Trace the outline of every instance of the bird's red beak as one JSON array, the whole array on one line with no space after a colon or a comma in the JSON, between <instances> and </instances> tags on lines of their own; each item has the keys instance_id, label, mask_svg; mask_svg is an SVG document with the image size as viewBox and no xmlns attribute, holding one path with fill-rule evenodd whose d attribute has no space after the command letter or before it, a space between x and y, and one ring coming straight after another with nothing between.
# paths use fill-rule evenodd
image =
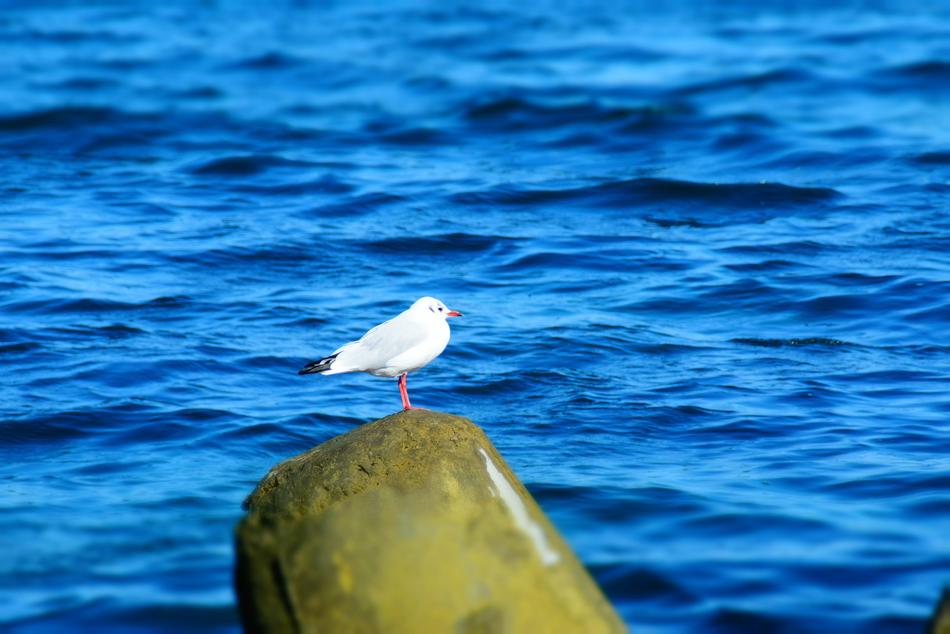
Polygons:
<instances>
[{"instance_id":1,"label":"bird's red beak","mask_svg":"<svg viewBox=\"0 0 950 634\"><path fill-rule=\"evenodd\" d=\"M463 316L461 312L455 310L451 310L446 313L447 318L448 317L459 317Z\"/></svg>"}]
</instances>

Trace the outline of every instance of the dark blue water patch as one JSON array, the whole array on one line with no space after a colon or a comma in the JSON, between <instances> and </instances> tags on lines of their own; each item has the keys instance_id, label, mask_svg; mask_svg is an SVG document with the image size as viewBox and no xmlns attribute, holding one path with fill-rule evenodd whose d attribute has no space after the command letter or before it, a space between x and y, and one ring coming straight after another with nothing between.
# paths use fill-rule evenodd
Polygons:
<instances>
[{"instance_id":1,"label":"dark blue water patch","mask_svg":"<svg viewBox=\"0 0 950 634\"><path fill-rule=\"evenodd\" d=\"M883 69L876 72L868 79L869 83L890 90L901 90L931 94L938 94L950 89L950 61L928 59Z\"/></svg>"},{"instance_id":2,"label":"dark blue water patch","mask_svg":"<svg viewBox=\"0 0 950 634\"><path fill-rule=\"evenodd\" d=\"M766 259L766 260L747 263L735 264L726 264L725 267L738 273L750 273L772 271L777 271L800 268L804 266L803 264L789 260L779 259Z\"/></svg>"},{"instance_id":3,"label":"dark blue water patch","mask_svg":"<svg viewBox=\"0 0 950 634\"><path fill-rule=\"evenodd\" d=\"M234 192L246 194L274 196L282 196L337 195L350 193L356 189L355 185L348 183L333 175L326 175L316 178L311 178L297 182L264 185L243 183L234 186Z\"/></svg>"},{"instance_id":4,"label":"dark blue water patch","mask_svg":"<svg viewBox=\"0 0 950 634\"><path fill-rule=\"evenodd\" d=\"M67 106L0 116L0 130L10 133L29 131L34 131L38 129L60 129L79 128L91 125L100 125L116 121L121 116L120 111L105 107L75 106Z\"/></svg>"},{"instance_id":5,"label":"dark blue water patch","mask_svg":"<svg viewBox=\"0 0 950 634\"><path fill-rule=\"evenodd\" d=\"M762 216L752 216L760 221L773 215L771 210L803 206L811 208L825 206L840 195L832 189L816 187L798 187L781 184L716 184L648 178L639 178L566 189L520 189L509 186L500 186L493 189L452 195L451 202L465 206L492 206L497 205L526 207L568 203L579 206L621 208L657 206L664 210L672 205L700 213L699 217L726 210L732 215L731 222L742 219L741 210L764 210Z\"/></svg>"},{"instance_id":6,"label":"dark blue water patch","mask_svg":"<svg viewBox=\"0 0 950 634\"><path fill-rule=\"evenodd\" d=\"M596 125L619 126L641 121L647 117L653 118L660 114L679 111L684 106L678 106L666 109L651 105L636 107L608 106L595 102L546 103L517 97L503 96L471 105L465 109L464 116L481 132L489 131L502 132L514 130L537 129L548 130L561 126L575 129L586 124Z\"/></svg>"},{"instance_id":7,"label":"dark blue water patch","mask_svg":"<svg viewBox=\"0 0 950 634\"><path fill-rule=\"evenodd\" d=\"M898 296L905 301L920 297L929 300L935 300L940 301L950 290L950 281L941 279L930 279L916 275L897 278L885 288L889 295Z\"/></svg>"},{"instance_id":8,"label":"dark blue water patch","mask_svg":"<svg viewBox=\"0 0 950 634\"><path fill-rule=\"evenodd\" d=\"M84 337L101 338L113 340L119 340L146 334L149 332L137 327L119 323L114 323L109 325L101 326L79 324L69 327L56 327L48 329L50 332L59 334L71 338L80 338Z\"/></svg>"},{"instance_id":9,"label":"dark blue water patch","mask_svg":"<svg viewBox=\"0 0 950 634\"><path fill-rule=\"evenodd\" d=\"M186 420L200 423L204 423L212 421L229 420L233 419L235 415L231 412L227 411L211 409L188 408L174 412L174 417Z\"/></svg>"},{"instance_id":10,"label":"dark blue water patch","mask_svg":"<svg viewBox=\"0 0 950 634\"><path fill-rule=\"evenodd\" d=\"M645 107L640 116L617 126L616 130L607 130L600 142L613 151L622 153L627 151L642 152L645 140L661 137L667 134L681 133L683 141L695 140L701 136L701 132L693 128L694 120L692 116L695 107L686 102L671 100Z\"/></svg>"},{"instance_id":11,"label":"dark blue water patch","mask_svg":"<svg viewBox=\"0 0 950 634\"><path fill-rule=\"evenodd\" d=\"M925 407L916 405L916 401L933 397L933 392L922 390L916 392L902 391L896 397L909 404L905 414L888 417L894 425L888 429L869 436L868 443L873 446L898 448L904 452L922 455L930 454L938 458L944 457L947 452L942 446L933 444L930 438L933 428L941 429L945 426L941 423L946 419L946 412L950 410L950 401L937 402ZM918 421L923 418L921 411L929 411L932 415L932 423L924 425ZM871 396L881 402L887 402L889 395L876 393Z\"/></svg>"},{"instance_id":12,"label":"dark blue water patch","mask_svg":"<svg viewBox=\"0 0 950 634\"><path fill-rule=\"evenodd\" d=\"M306 214L321 217L332 217L348 218L356 214L366 214L381 209L401 205L410 201L410 198L383 192L360 193L345 201L326 204L314 208Z\"/></svg>"},{"instance_id":13,"label":"dark blue water patch","mask_svg":"<svg viewBox=\"0 0 950 634\"><path fill-rule=\"evenodd\" d=\"M234 361L242 367L266 369L286 369L289 365L288 360L282 357L268 356L253 356L240 358Z\"/></svg>"},{"instance_id":14,"label":"dark blue water patch","mask_svg":"<svg viewBox=\"0 0 950 634\"><path fill-rule=\"evenodd\" d=\"M549 272L556 269L574 269L581 270L588 269L608 271L628 270L636 266L636 262L631 262L620 265L620 260L614 257L605 256L594 253L565 253L541 252L521 257L494 267L497 272L517 272L521 274L526 270L534 269Z\"/></svg>"},{"instance_id":15,"label":"dark blue water patch","mask_svg":"<svg viewBox=\"0 0 950 634\"><path fill-rule=\"evenodd\" d=\"M156 204L152 202L144 202L133 200L126 200L124 196L111 191L98 192L102 200L108 201L111 209L119 210L133 217L133 222L152 223L177 217L177 211L167 206Z\"/></svg>"},{"instance_id":16,"label":"dark blue water patch","mask_svg":"<svg viewBox=\"0 0 950 634\"><path fill-rule=\"evenodd\" d=\"M177 420L174 413L160 415L141 421L126 420L122 421L106 418L104 422L109 425L110 429L108 433L99 435L98 442L103 448L119 448L134 444L146 446L162 443L178 444L199 436L201 432L193 425Z\"/></svg>"},{"instance_id":17,"label":"dark blue water patch","mask_svg":"<svg viewBox=\"0 0 950 634\"><path fill-rule=\"evenodd\" d=\"M761 311L767 309L782 310L785 306L799 304L789 300L791 293L780 288L768 286L755 279L743 278L721 286L698 286L696 290L700 301L686 298L672 292L668 295L661 294L664 289L657 289L650 299L620 306L616 309L631 313L684 314L700 314L707 315L747 310Z\"/></svg>"},{"instance_id":18,"label":"dark blue water patch","mask_svg":"<svg viewBox=\"0 0 950 634\"><path fill-rule=\"evenodd\" d=\"M517 393L529 384L553 386L561 382L562 377L555 373L537 370L531 371L509 373L499 378L494 376L492 379L460 387L461 393L470 395L489 394L501 395Z\"/></svg>"},{"instance_id":19,"label":"dark blue water patch","mask_svg":"<svg viewBox=\"0 0 950 634\"><path fill-rule=\"evenodd\" d=\"M378 117L365 124L363 132L373 137L380 143L407 146L424 146L433 147L444 144L454 144L454 138L438 128L416 125L401 118L387 117Z\"/></svg>"},{"instance_id":20,"label":"dark blue water patch","mask_svg":"<svg viewBox=\"0 0 950 634\"><path fill-rule=\"evenodd\" d=\"M436 145L452 143L452 137L437 129L421 127L397 129L380 134L378 138L380 142L390 144L404 146L414 146L431 147Z\"/></svg>"},{"instance_id":21,"label":"dark blue water patch","mask_svg":"<svg viewBox=\"0 0 950 634\"><path fill-rule=\"evenodd\" d=\"M736 632L767 632L777 634L796 634L811 631L806 623L797 623L783 615L771 615L767 613L733 608L718 608L700 626L703 631L719 634L730 634Z\"/></svg>"},{"instance_id":22,"label":"dark blue water patch","mask_svg":"<svg viewBox=\"0 0 950 634\"><path fill-rule=\"evenodd\" d=\"M170 94L174 98L180 100L213 101L223 98L226 94L221 90L213 86L203 85L198 86L186 87L176 90L172 90Z\"/></svg>"},{"instance_id":23,"label":"dark blue water patch","mask_svg":"<svg viewBox=\"0 0 950 634\"><path fill-rule=\"evenodd\" d=\"M664 522L671 514L696 516L706 510L705 500L677 489L662 487L641 487L631 488L609 487L601 489L529 482L525 485L543 507L569 501L570 514L578 519L565 518L561 521L623 520L654 521Z\"/></svg>"},{"instance_id":24,"label":"dark blue water patch","mask_svg":"<svg viewBox=\"0 0 950 634\"><path fill-rule=\"evenodd\" d=\"M81 106L77 105L25 112L0 116L0 130L6 133L0 144L12 150L19 151L32 155L41 150L56 152L74 152L89 153L101 148L107 149L125 144L141 145L158 139L167 134L168 127L158 115L146 113L137 113L104 106ZM115 134L116 129L124 130L121 134Z\"/></svg>"},{"instance_id":25,"label":"dark blue water patch","mask_svg":"<svg viewBox=\"0 0 950 634\"><path fill-rule=\"evenodd\" d=\"M695 538L701 536L707 539L727 538L739 533L753 534L757 532L765 535L778 533L791 532L805 536L809 539L819 540L824 539L833 533L832 526L827 522L812 518L780 515L743 508L742 512L719 512L702 517L687 519L685 526Z\"/></svg>"},{"instance_id":26,"label":"dark blue water patch","mask_svg":"<svg viewBox=\"0 0 950 634\"><path fill-rule=\"evenodd\" d=\"M768 153L768 159L759 164L762 168L791 171L808 167L818 170L858 170L863 166L876 165L890 160L892 156L889 152L876 148L867 148L859 150L853 150L847 153L838 153L826 151L774 151ZM765 144L760 143L757 147L762 148Z\"/></svg>"},{"instance_id":27,"label":"dark blue water patch","mask_svg":"<svg viewBox=\"0 0 950 634\"><path fill-rule=\"evenodd\" d=\"M919 322L934 322L934 325L942 325L950 323L950 301L936 306L919 309L913 309L905 310L903 317L908 320Z\"/></svg>"},{"instance_id":28,"label":"dark blue water patch","mask_svg":"<svg viewBox=\"0 0 950 634\"><path fill-rule=\"evenodd\" d=\"M546 147L563 150L568 150L579 147L586 148L599 145L608 141L607 136L595 133L577 132L570 132L560 135L552 135L545 143Z\"/></svg>"},{"instance_id":29,"label":"dark blue water patch","mask_svg":"<svg viewBox=\"0 0 950 634\"><path fill-rule=\"evenodd\" d=\"M50 84L49 88L70 92L76 91L87 92L92 92L119 86L119 82L114 79L102 77L91 77L75 77Z\"/></svg>"},{"instance_id":30,"label":"dark blue water patch","mask_svg":"<svg viewBox=\"0 0 950 634\"><path fill-rule=\"evenodd\" d=\"M125 402L93 409L46 412L6 420L0 424L0 428L4 441L1 447L5 449L35 447L60 444L82 437L93 437L105 439L111 434L129 427L137 429L153 420L160 420L165 414L158 412L155 406L137 402ZM186 423L172 422L180 429L186 428ZM168 417L173 421L177 417L173 415Z\"/></svg>"},{"instance_id":31,"label":"dark blue water patch","mask_svg":"<svg viewBox=\"0 0 950 634\"><path fill-rule=\"evenodd\" d=\"M881 135L878 129L874 127L862 125L845 125L843 126L835 125L822 132L822 136L830 139L865 140L879 139Z\"/></svg>"},{"instance_id":32,"label":"dark blue water patch","mask_svg":"<svg viewBox=\"0 0 950 634\"><path fill-rule=\"evenodd\" d=\"M200 440L202 447L216 448L225 455L237 445L249 456L291 455L302 452L334 436L344 433L365 422L364 420L342 417L331 417L321 413L312 413L273 423L263 423L247 421L235 428L224 429Z\"/></svg>"},{"instance_id":33,"label":"dark blue water patch","mask_svg":"<svg viewBox=\"0 0 950 634\"><path fill-rule=\"evenodd\" d=\"M871 619L867 619L863 624L868 631L880 632L882 634L902 634L920 631L922 626L920 619L907 615L903 616L897 615L885 615Z\"/></svg>"},{"instance_id":34,"label":"dark blue water patch","mask_svg":"<svg viewBox=\"0 0 950 634\"><path fill-rule=\"evenodd\" d=\"M836 29L830 32L821 32L813 34L809 34L807 37L818 42L826 42L834 44L852 45L880 40L887 40L891 35L887 29L860 27L856 28L852 27L839 29L841 30Z\"/></svg>"},{"instance_id":35,"label":"dark blue water patch","mask_svg":"<svg viewBox=\"0 0 950 634\"><path fill-rule=\"evenodd\" d=\"M364 419L321 413L310 413L295 417L287 422L287 424L304 429L309 429L320 430L321 435L327 434L326 429L333 426L355 427L365 423Z\"/></svg>"},{"instance_id":36,"label":"dark blue water patch","mask_svg":"<svg viewBox=\"0 0 950 634\"><path fill-rule=\"evenodd\" d=\"M42 347L40 343L28 341L17 343L0 345L0 355L6 355L23 354L37 350Z\"/></svg>"},{"instance_id":37,"label":"dark blue water patch","mask_svg":"<svg viewBox=\"0 0 950 634\"><path fill-rule=\"evenodd\" d=\"M913 500L905 501L902 506L906 508L908 513L920 514L924 515L929 514L940 516L950 516L950 495L942 492L919 493Z\"/></svg>"},{"instance_id":38,"label":"dark blue water patch","mask_svg":"<svg viewBox=\"0 0 950 634\"><path fill-rule=\"evenodd\" d=\"M236 615L232 606L209 605L167 605L157 604L145 607L123 607L118 601L101 599L84 602L81 606L61 609L51 605L49 615L44 618L23 619L10 624L10 632L18 634L51 634L65 630L96 631L114 633L127 632L132 633L157 631L166 628L182 632L233 632Z\"/></svg>"},{"instance_id":39,"label":"dark blue water patch","mask_svg":"<svg viewBox=\"0 0 950 634\"><path fill-rule=\"evenodd\" d=\"M786 146L771 133L760 133L748 130L728 130L715 137L712 146L718 154L737 154L745 156L749 153L760 153L767 156L781 155ZM766 162L761 165L769 167L779 164L787 164L778 160L772 162ZM793 165L795 161L787 161Z\"/></svg>"},{"instance_id":40,"label":"dark blue water patch","mask_svg":"<svg viewBox=\"0 0 950 634\"><path fill-rule=\"evenodd\" d=\"M47 261L65 261L85 259L96 260L105 260L122 258L123 253L118 250L82 247L78 245L70 244L66 240L59 243L51 243L47 242L28 245L18 256L24 258L34 258Z\"/></svg>"},{"instance_id":41,"label":"dark blue water patch","mask_svg":"<svg viewBox=\"0 0 950 634\"><path fill-rule=\"evenodd\" d=\"M110 314L141 310L182 310L190 305L190 298L183 296L176 297L158 297L142 302L128 302L95 298L57 299L35 299L7 302L4 307L11 312L33 314Z\"/></svg>"},{"instance_id":42,"label":"dark blue water patch","mask_svg":"<svg viewBox=\"0 0 950 634\"><path fill-rule=\"evenodd\" d=\"M913 161L925 165L950 165L950 151L935 151L931 152L926 152L915 155L910 159Z\"/></svg>"},{"instance_id":43,"label":"dark blue water patch","mask_svg":"<svg viewBox=\"0 0 950 634\"><path fill-rule=\"evenodd\" d=\"M127 446L131 444L170 441L178 442L198 436L199 430L193 423L199 423L203 426L226 419L233 420L236 416L230 413L187 409L168 412L148 412L154 408L136 405L128 405L87 411L69 411L46 414L4 422L1 431L6 447L19 447L21 451L31 448L49 445L57 445L86 436L96 436L102 446Z\"/></svg>"},{"instance_id":44,"label":"dark blue water patch","mask_svg":"<svg viewBox=\"0 0 950 634\"><path fill-rule=\"evenodd\" d=\"M590 567L590 571L609 598L619 602L651 600L659 604L653 608L662 606L671 609L681 608L700 601L700 599L673 581L672 574L663 575L656 571L630 564L624 565L595 565Z\"/></svg>"},{"instance_id":45,"label":"dark blue water patch","mask_svg":"<svg viewBox=\"0 0 950 634\"><path fill-rule=\"evenodd\" d=\"M0 426L3 440L2 447L8 451L14 447L64 443L81 436L86 433L83 428L89 423L98 424L98 418L91 414L79 412L66 412L57 415L37 417L18 421L4 421Z\"/></svg>"},{"instance_id":46,"label":"dark blue water patch","mask_svg":"<svg viewBox=\"0 0 950 634\"><path fill-rule=\"evenodd\" d=\"M784 294L780 288L771 286L758 279L746 277L738 279L726 284L706 285L697 285L697 290L701 290L701 297L712 302L724 302L731 305L740 304L746 305L767 302L773 303Z\"/></svg>"},{"instance_id":47,"label":"dark blue water patch","mask_svg":"<svg viewBox=\"0 0 950 634\"><path fill-rule=\"evenodd\" d=\"M809 72L799 68L777 68L759 72L747 73L742 73L687 85L677 89L676 94L693 97L702 93L729 91L741 91L774 89L789 90L794 86L799 89L811 83L820 83L820 79Z\"/></svg>"},{"instance_id":48,"label":"dark blue water patch","mask_svg":"<svg viewBox=\"0 0 950 634\"><path fill-rule=\"evenodd\" d=\"M711 420L719 419L721 413L696 406L688 405L658 407L651 405L643 408L638 414L640 433L660 434L668 436L679 432L692 434L693 430L700 429ZM674 394L679 390L673 389L660 389L653 391L659 393ZM685 386L687 391L692 389L691 385ZM700 438L694 439L698 442Z\"/></svg>"},{"instance_id":49,"label":"dark blue water patch","mask_svg":"<svg viewBox=\"0 0 950 634\"><path fill-rule=\"evenodd\" d=\"M720 249L724 253L756 257L769 256L780 256L794 254L798 257L804 259L816 256L826 252L839 250L838 246L834 244L807 240L774 243L772 242L760 244L748 244L727 246Z\"/></svg>"},{"instance_id":50,"label":"dark blue water patch","mask_svg":"<svg viewBox=\"0 0 950 634\"><path fill-rule=\"evenodd\" d=\"M227 431L222 433L219 439L225 446L230 438L260 438L264 439L272 436L279 432L283 433L283 429L280 425L269 423L258 423L256 424L244 425L238 428Z\"/></svg>"},{"instance_id":51,"label":"dark blue water patch","mask_svg":"<svg viewBox=\"0 0 950 634\"><path fill-rule=\"evenodd\" d=\"M118 45L130 45L142 40L136 33L96 28L43 28L27 27L25 28L4 28L4 36L14 38L22 38L25 42L58 45L88 44L97 47L108 41Z\"/></svg>"},{"instance_id":52,"label":"dark blue water patch","mask_svg":"<svg viewBox=\"0 0 950 634\"><path fill-rule=\"evenodd\" d=\"M83 465L69 470L70 475L79 478L84 477L97 478L106 476L123 474L131 472L135 472L146 466L147 461L139 459L124 460L120 459L112 460Z\"/></svg>"},{"instance_id":53,"label":"dark blue water patch","mask_svg":"<svg viewBox=\"0 0 950 634\"><path fill-rule=\"evenodd\" d=\"M830 275L788 275L781 278L797 285L812 283L819 284L823 283L839 287L873 287L887 284L887 292L900 291L900 286L903 282L901 277L894 275L873 275L850 271L844 271Z\"/></svg>"},{"instance_id":54,"label":"dark blue water patch","mask_svg":"<svg viewBox=\"0 0 950 634\"><path fill-rule=\"evenodd\" d=\"M754 441L769 437L778 438L787 436L787 429L775 426L772 421L766 421L759 419L743 419L719 424L707 425L695 430L690 431L697 436L697 441L702 442L702 436L711 436L716 438L715 442Z\"/></svg>"},{"instance_id":55,"label":"dark blue water patch","mask_svg":"<svg viewBox=\"0 0 950 634\"><path fill-rule=\"evenodd\" d=\"M829 381L842 382L851 386L859 386L868 389L891 385L907 385L917 383L929 383L938 384L942 383L943 375L939 372L931 371L923 367L892 367L888 366L887 369L870 369L837 374L833 372L824 373L824 380Z\"/></svg>"},{"instance_id":56,"label":"dark blue water patch","mask_svg":"<svg viewBox=\"0 0 950 634\"><path fill-rule=\"evenodd\" d=\"M338 253L336 243L311 244L296 241L290 242L276 242L268 244L241 245L204 251L193 251L181 252L168 255L167 259L178 264L199 267L212 266L219 270L232 267L254 270L266 265L274 267L286 267L309 266L311 262L331 248Z\"/></svg>"},{"instance_id":57,"label":"dark blue water patch","mask_svg":"<svg viewBox=\"0 0 950 634\"><path fill-rule=\"evenodd\" d=\"M503 243L516 243L518 239L500 236L475 235L463 233L451 233L447 234L409 238L391 238L355 243L360 249L371 253L388 254L407 254L436 256L443 255L453 257L457 254L470 254L490 252Z\"/></svg>"},{"instance_id":58,"label":"dark blue water patch","mask_svg":"<svg viewBox=\"0 0 950 634\"><path fill-rule=\"evenodd\" d=\"M191 168L191 173L199 175L211 175L231 177L245 177L280 168L295 169L307 169L314 165L306 161L286 159L278 156L258 155L240 155L214 159Z\"/></svg>"},{"instance_id":59,"label":"dark blue water patch","mask_svg":"<svg viewBox=\"0 0 950 634\"><path fill-rule=\"evenodd\" d=\"M268 71L283 70L291 68L299 67L305 64L307 60L279 51L268 51L232 63L225 66L224 68L255 71Z\"/></svg>"},{"instance_id":60,"label":"dark blue water patch","mask_svg":"<svg viewBox=\"0 0 950 634\"><path fill-rule=\"evenodd\" d=\"M788 346L798 347L805 346L834 347L855 345L847 342L836 339L821 337L806 337L802 338L780 339L740 338L733 338L731 342L758 347L777 348Z\"/></svg>"},{"instance_id":61,"label":"dark blue water patch","mask_svg":"<svg viewBox=\"0 0 950 634\"><path fill-rule=\"evenodd\" d=\"M0 343L9 344L32 342L39 338L34 331L28 328L0 328Z\"/></svg>"},{"instance_id":62,"label":"dark blue water patch","mask_svg":"<svg viewBox=\"0 0 950 634\"><path fill-rule=\"evenodd\" d=\"M695 354L703 348L699 346L689 345L678 343L633 343L633 349L642 354L661 357L670 356L686 356Z\"/></svg>"},{"instance_id":63,"label":"dark blue water patch","mask_svg":"<svg viewBox=\"0 0 950 634\"><path fill-rule=\"evenodd\" d=\"M897 496L904 495L912 495L922 491L945 491L950 481L950 470L923 477L907 474L899 474L891 475L883 473L869 473L865 478L837 482L827 486L827 491L845 498L854 499L869 499L886 498L893 499Z\"/></svg>"},{"instance_id":64,"label":"dark blue water patch","mask_svg":"<svg viewBox=\"0 0 950 634\"><path fill-rule=\"evenodd\" d=\"M790 565L790 578L811 581L831 588L849 578L851 583L856 583L869 590L873 590L877 582L883 577L889 574L895 574L899 575L910 574L921 568L921 562L907 559L894 561L882 561L850 567L839 563L818 563L807 561L796 563ZM876 538L887 538L882 535L875 535ZM855 579L855 573L859 573L859 577Z\"/></svg>"}]
</instances>

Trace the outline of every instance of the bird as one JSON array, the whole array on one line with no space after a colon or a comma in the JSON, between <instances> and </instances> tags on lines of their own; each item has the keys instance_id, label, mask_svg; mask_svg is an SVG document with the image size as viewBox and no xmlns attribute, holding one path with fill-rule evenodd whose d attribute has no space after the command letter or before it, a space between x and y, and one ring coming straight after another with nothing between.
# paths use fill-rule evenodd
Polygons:
<instances>
[{"instance_id":1,"label":"bird","mask_svg":"<svg viewBox=\"0 0 950 634\"><path fill-rule=\"evenodd\" d=\"M462 312L451 310L440 300L427 296L417 300L406 310L395 317L372 328L359 339L345 344L329 355L308 364L298 371L298 375L317 374L329 375L353 372L363 372L382 377L398 377L398 385L404 411L414 409L410 402L407 390L407 374L427 365L442 353L450 340L450 330L447 319L451 317L462 317Z\"/></svg>"}]
</instances>

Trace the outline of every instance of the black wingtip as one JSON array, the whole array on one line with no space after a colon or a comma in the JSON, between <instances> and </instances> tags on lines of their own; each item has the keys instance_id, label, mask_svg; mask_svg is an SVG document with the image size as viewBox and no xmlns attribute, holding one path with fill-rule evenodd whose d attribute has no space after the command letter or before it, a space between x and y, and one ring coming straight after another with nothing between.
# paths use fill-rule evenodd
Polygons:
<instances>
[{"instance_id":1,"label":"black wingtip","mask_svg":"<svg viewBox=\"0 0 950 634\"><path fill-rule=\"evenodd\" d=\"M320 373L329 369L331 366L337 355L335 354L330 356L308 364L298 371L298 375L304 375L316 373Z\"/></svg>"}]
</instances>

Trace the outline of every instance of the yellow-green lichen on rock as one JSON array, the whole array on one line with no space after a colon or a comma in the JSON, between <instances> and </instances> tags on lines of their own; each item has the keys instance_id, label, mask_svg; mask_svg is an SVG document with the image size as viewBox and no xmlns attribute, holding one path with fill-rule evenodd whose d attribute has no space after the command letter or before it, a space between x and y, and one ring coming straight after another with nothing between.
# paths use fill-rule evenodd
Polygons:
<instances>
[{"instance_id":1,"label":"yellow-green lichen on rock","mask_svg":"<svg viewBox=\"0 0 950 634\"><path fill-rule=\"evenodd\" d=\"M237 588L243 624L247 632L492 634L496 633L625 632L626 628L592 579L478 426L464 418L423 410L398 413L332 439L273 468L246 501L248 513L237 528Z\"/></svg>"}]
</instances>

